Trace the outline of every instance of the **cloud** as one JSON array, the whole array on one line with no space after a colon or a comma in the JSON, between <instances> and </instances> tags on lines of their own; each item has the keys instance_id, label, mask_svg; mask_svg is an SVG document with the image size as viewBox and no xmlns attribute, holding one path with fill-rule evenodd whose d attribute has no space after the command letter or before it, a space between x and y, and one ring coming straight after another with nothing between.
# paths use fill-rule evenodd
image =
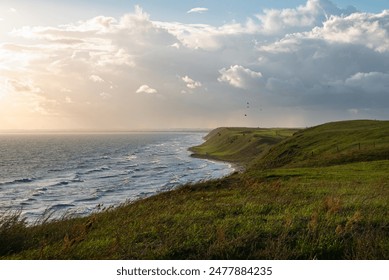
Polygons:
<instances>
[{"instance_id":1,"label":"cloud","mask_svg":"<svg viewBox=\"0 0 389 280\"><path fill-rule=\"evenodd\" d=\"M17 92L34 93L42 93L42 89L39 87L33 84L33 82L29 80L22 81L20 80L8 80L8 83L13 91Z\"/></svg>"},{"instance_id":2,"label":"cloud","mask_svg":"<svg viewBox=\"0 0 389 280\"><path fill-rule=\"evenodd\" d=\"M180 47L180 44L179 43L175 43L170 46L177 49L181 48Z\"/></svg>"},{"instance_id":3,"label":"cloud","mask_svg":"<svg viewBox=\"0 0 389 280\"><path fill-rule=\"evenodd\" d=\"M388 90L388 84L385 79L389 70L384 61L389 58L389 53L382 53L361 44L354 44L346 42L333 42L322 39L312 38L309 33L293 35L258 50L261 58L259 66L266 77L266 85L264 89L269 93L269 101L287 106L317 106L325 110L331 107L344 108L351 106L356 107L363 107L373 102L378 103L373 107L380 107L379 103L387 105L389 101Z\"/></svg>"},{"instance_id":4,"label":"cloud","mask_svg":"<svg viewBox=\"0 0 389 280\"><path fill-rule=\"evenodd\" d=\"M219 82L224 82L229 84L235 87L244 89L253 86L253 82L255 82L261 79L262 78L262 74L260 72L256 72L239 65L236 65L232 66L228 69L224 68L218 71L221 74L218 79Z\"/></svg>"},{"instance_id":5,"label":"cloud","mask_svg":"<svg viewBox=\"0 0 389 280\"><path fill-rule=\"evenodd\" d=\"M280 9L267 9L261 14L257 14L256 17L261 21L261 27L266 34L284 34L298 32L317 26L321 25L321 23L326 21L331 16L349 15L357 11L354 7L350 6L346 9L340 9L330 1L326 0L308 0L305 5L301 5L296 8Z\"/></svg>"},{"instance_id":6,"label":"cloud","mask_svg":"<svg viewBox=\"0 0 389 280\"><path fill-rule=\"evenodd\" d=\"M157 25L173 34L185 46L196 49L203 49L209 51L216 51L228 47L238 47L243 41L252 42L253 38L267 41L281 38L286 35L295 33L308 31L315 27L319 26L332 16L343 16L353 14L357 10L351 6L346 9L340 9L331 2L326 0L308 0L306 4L292 9L268 9L252 17L248 17L246 21L241 23L236 22L228 23L218 27L205 24L188 24L165 22L156 22Z\"/></svg>"},{"instance_id":7,"label":"cloud","mask_svg":"<svg viewBox=\"0 0 389 280\"><path fill-rule=\"evenodd\" d=\"M197 8L193 8L186 12L189 13L203 13L208 11L208 8L200 7L195 7Z\"/></svg>"},{"instance_id":8,"label":"cloud","mask_svg":"<svg viewBox=\"0 0 389 280\"><path fill-rule=\"evenodd\" d=\"M32 128L39 122L39 118L46 119L58 116L57 110L59 103L54 99L47 96L45 91L31 79L27 78L22 78L16 79L7 79L1 86L0 94L2 95L4 89L4 94L1 98L2 111L0 115L3 124L6 128L8 123L14 124L11 128L19 125L14 121L17 121L19 116L23 116L26 122L30 122L32 117L34 121L30 123ZM0 83L2 79L2 75L0 75Z\"/></svg>"},{"instance_id":9,"label":"cloud","mask_svg":"<svg viewBox=\"0 0 389 280\"><path fill-rule=\"evenodd\" d=\"M186 84L187 87L191 89L195 89L200 87L202 86L201 82L197 81L195 81L187 76L183 77L182 78L182 79Z\"/></svg>"},{"instance_id":10,"label":"cloud","mask_svg":"<svg viewBox=\"0 0 389 280\"><path fill-rule=\"evenodd\" d=\"M253 20L249 19L245 24L237 23L229 23L218 27L205 24L186 24L174 22L155 22L155 25L165 30L171 34L185 47L193 49L202 49L208 51L217 51L226 47L238 47L242 39L246 40L246 36L250 36L249 41L252 42L252 35L258 33L259 33L259 25L255 24Z\"/></svg>"},{"instance_id":11,"label":"cloud","mask_svg":"<svg viewBox=\"0 0 389 280\"><path fill-rule=\"evenodd\" d=\"M97 83L101 83L105 81L100 77L97 75L91 75L89 78L90 80Z\"/></svg>"},{"instance_id":12,"label":"cloud","mask_svg":"<svg viewBox=\"0 0 389 280\"><path fill-rule=\"evenodd\" d=\"M157 93L157 90L147 85L143 85L141 86L137 89L136 93L140 93L153 94Z\"/></svg>"},{"instance_id":13,"label":"cloud","mask_svg":"<svg viewBox=\"0 0 389 280\"><path fill-rule=\"evenodd\" d=\"M309 34L310 38L318 38L329 42L338 43L357 44L362 45L380 52L385 52L389 51L389 40L388 36L389 28L389 9L378 14L355 13L346 17L337 17L333 16L323 23L323 26L314 28Z\"/></svg>"},{"instance_id":14,"label":"cloud","mask_svg":"<svg viewBox=\"0 0 389 280\"><path fill-rule=\"evenodd\" d=\"M235 125L278 125L303 126L339 118L355 117L376 118L389 118L389 84L389 10L378 13L356 12L354 8L340 9L328 0L309 0L303 5L290 9L277 9L253 12L246 20L219 25L157 21L137 6L134 11L116 18L105 15L58 26L26 26L12 31L8 42L0 43L0 91L2 108L16 108L15 119L10 121L11 109L0 111L0 118L9 120L9 125L17 123L58 128L104 128L207 127ZM246 110L245 101L242 108L242 98L251 102L248 117L242 117L242 110ZM180 94L200 90L203 94ZM137 119L141 113L143 122L127 121Z\"/></svg>"},{"instance_id":15,"label":"cloud","mask_svg":"<svg viewBox=\"0 0 389 280\"><path fill-rule=\"evenodd\" d=\"M385 102L385 99L388 100L389 84L389 73L374 72L364 73L358 72L343 80L338 81L334 82L334 85L338 86L341 90L358 98L361 100L363 99L365 104L370 104L382 101L384 102L381 104L375 104L375 106L387 106L387 102ZM369 93L366 96L365 93Z\"/></svg>"}]
</instances>

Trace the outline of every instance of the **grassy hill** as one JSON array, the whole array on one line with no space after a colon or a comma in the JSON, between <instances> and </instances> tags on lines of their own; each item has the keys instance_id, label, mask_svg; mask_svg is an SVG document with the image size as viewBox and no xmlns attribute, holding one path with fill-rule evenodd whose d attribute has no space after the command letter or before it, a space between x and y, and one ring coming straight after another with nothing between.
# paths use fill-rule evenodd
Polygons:
<instances>
[{"instance_id":1,"label":"grassy hill","mask_svg":"<svg viewBox=\"0 0 389 280\"><path fill-rule=\"evenodd\" d=\"M280 142L297 131L297 129L280 129L276 128L272 129L256 128L217 128L209 133L205 138L206 142L198 146L189 149L194 153L193 156L203 158L209 158L219 160L234 162L241 164L247 165L254 159L263 155L268 151L270 147Z\"/></svg>"},{"instance_id":2,"label":"grassy hill","mask_svg":"<svg viewBox=\"0 0 389 280\"><path fill-rule=\"evenodd\" d=\"M43 222L28 228L18 215L0 217L0 258L7 259L389 259L389 122L371 121L349 121L332 123L300 130L234 128L222 128L212 131L204 144L192 149L198 155L245 164L246 170L242 173L235 173L225 178L186 186L129 204L95 213L89 217L66 219L54 222Z\"/></svg>"},{"instance_id":3,"label":"grassy hill","mask_svg":"<svg viewBox=\"0 0 389 280\"><path fill-rule=\"evenodd\" d=\"M388 121L378 121L362 120L360 121L347 121L330 123L299 131L278 145L274 146L264 157L257 160L256 168L275 168L285 166L293 166L297 167L310 166L326 166L353 162L379 160L389 158L389 144Z\"/></svg>"}]
</instances>

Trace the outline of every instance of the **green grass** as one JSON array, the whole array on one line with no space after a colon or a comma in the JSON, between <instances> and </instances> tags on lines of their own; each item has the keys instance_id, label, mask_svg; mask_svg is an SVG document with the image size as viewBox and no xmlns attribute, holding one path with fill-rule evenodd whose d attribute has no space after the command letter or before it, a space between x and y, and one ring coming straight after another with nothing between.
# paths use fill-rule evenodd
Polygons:
<instances>
[{"instance_id":1,"label":"green grass","mask_svg":"<svg viewBox=\"0 0 389 280\"><path fill-rule=\"evenodd\" d=\"M279 136L272 130L225 128L213 131L200 152L214 153L218 156L233 155L247 166L245 173L237 173L222 179L183 186L175 190L97 213L85 218L64 219L54 222L44 222L34 226L27 226L17 213L2 217L0 225L0 258L7 259L389 259L389 158L384 156L388 150L389 122L360 122L333 123L305 130L294 131L284 130ZM233 142L223 148L229 151L225 154L217 145L234 136L244 139L261 139L265 136L278 138L267 151L241 155ZM335 138L338 145L350 148L333 152L332 145ZM279 156L296 144L296 152L289 153L287 159ZM365 145L360 150L352 148L356 138ZM318 157L304 158L305 153L315 149Z\"/></svg>"},{"instance_id":2,"label":"green grass","mask_svg":"<svg viewBox=\"0 0 389 280\"><path fill-rule=\"evenodd\" d=\"M195 157L210 158L225 161L236 162L247 166L254 158L259 157L267 152L271 146L280 142L290 136L298 130L296 129L284 129L244 128L219 128L210 132L205 138L206 142L201 145L194 147L190 149Z\"/></svg>"},{"instance_id":3,"label":"green grass","mask_svg":"<svg viewBox=\"0 0 389 280\"><path fill-rule=\"evenodd\" d=\"M347 121L330 123L303 130L298 131L291 137L289 137L277 145L273 146L264 157L258 158L254 168L258 169L269 168L276 168L286 166L324 166L362 161L369 161L389 158L389 121L374 121L364 120L362 121Z\"/></svg>"}]
</instances>

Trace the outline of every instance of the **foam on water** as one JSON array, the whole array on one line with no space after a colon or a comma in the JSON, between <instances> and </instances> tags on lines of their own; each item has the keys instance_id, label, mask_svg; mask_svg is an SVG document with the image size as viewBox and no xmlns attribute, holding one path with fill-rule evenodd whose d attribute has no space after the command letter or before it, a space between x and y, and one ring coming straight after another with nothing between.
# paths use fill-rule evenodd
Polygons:
<instances>
[{"instance_id":1,"label":"foam on water","mask_svg":"<svg viewBox=\"0 0 389 280\"><path fill-rule=\"evenodd\" d=\"M0 135L0 157L2 161L0 165L0 211L13 210L21 210L30 222L39 217L47 210L55 211L54 217L58 217L64 213L70 211L84 215L89 213L99 204L107 207L142 198L164 191L170 190L181 184L225 176L234 170L226 163L215 162L190 157L189 147L200 144L205 133L130 133L126 134L45 135Z\"/></svg>"}]
</instances>

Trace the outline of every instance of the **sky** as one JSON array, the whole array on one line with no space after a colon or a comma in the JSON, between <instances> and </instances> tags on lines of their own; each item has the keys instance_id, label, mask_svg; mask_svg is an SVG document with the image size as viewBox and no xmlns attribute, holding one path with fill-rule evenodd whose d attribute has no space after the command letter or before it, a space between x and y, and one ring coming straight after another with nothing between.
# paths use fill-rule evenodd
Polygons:
<instances>
[{"instance_id":1,"label":"sky","mask_svg":"<svg viewBox=\"0 0 389 280\"><path fill-rule=\"evenodd\" d=\"M346 0L238 1L234 0L218 1L97 0L93 1L79 0L58 1L54 0L1 0L0 5L0 130L126 130L194 128L212 128L220 126L285 127L305 127L331 121L350 119L389 119L389 3L385 0L358 1Z\"/></svg>"}]
</instances>

